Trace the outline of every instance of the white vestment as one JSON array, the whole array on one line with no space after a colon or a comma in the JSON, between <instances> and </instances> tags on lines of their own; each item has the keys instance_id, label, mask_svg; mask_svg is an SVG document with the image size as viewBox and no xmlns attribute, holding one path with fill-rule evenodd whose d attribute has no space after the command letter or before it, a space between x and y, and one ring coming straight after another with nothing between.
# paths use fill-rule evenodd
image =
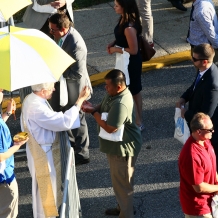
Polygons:
<instances>
[{"instance_id":1,"label":"white vestment","mask_svg":"<svg viewBox=\"0 0 218 218\"><path fill-rule=\"evenodd\" d=\"M23 118L26 125L31 134L46 153L48 161L48 166L51 178L53 192L56 200L57 195L56 192L57 189L56 184L56 172L54 166L51 148L51 146L55 139L56 132L63 131L80 127L79 114L79 109L75 106L72 107L64 113L60 112L55 112L50 109L46 100L32 93L28 96L27 96L22 105L21 124L22 132L24 129L22 119ZM41 200L38 189L36 178L35 168L33 158L28 147L28 142L26 150L27 154L28 165L32 179L32 192L33 214L34 218L45 218Z\"/></svg>"}]
</instances>

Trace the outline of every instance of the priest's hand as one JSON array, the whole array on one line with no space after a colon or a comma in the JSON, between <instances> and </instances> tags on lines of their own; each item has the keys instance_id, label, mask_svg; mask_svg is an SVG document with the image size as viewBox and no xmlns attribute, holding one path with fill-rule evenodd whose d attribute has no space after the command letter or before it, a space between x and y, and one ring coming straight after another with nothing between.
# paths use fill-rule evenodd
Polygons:
<instances>
[{"instance_id":1,"label":"priest's hand","mask_svg":"<svg viewBox=\"0 0 218 218\"><path fill-rule=\"evenodd\" d=\"M80 91L79 98L77 99L82 99L84 101L90 96L90 92L91 92L89 87L87 86L85 86L81 92Z\"/></svg>"}]
</instances>

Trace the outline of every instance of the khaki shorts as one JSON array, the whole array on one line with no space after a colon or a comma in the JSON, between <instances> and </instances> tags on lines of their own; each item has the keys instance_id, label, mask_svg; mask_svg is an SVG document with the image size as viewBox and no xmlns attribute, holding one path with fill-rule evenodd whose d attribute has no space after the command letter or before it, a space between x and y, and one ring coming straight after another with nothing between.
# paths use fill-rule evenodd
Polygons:
<instances>
[{"instance_id":1,"label":"khaki shorts","mask_svg":"<svg viewBox=\"0 0 218 218\"><path fill-rule=\"evenodd\" d=\"M197 216L195 216L185 214L185 218L213 218L213 217L211 213L206 214Z\"/></svg>"},{"instance_id":2,"label":"khaki shorts","mask_svg":"<svg viewBox=\"0 0 218 218\"><path fill-rule=\"evenodd\" d=\"M10 184L10 185L6 183L1 183L0 186L0 218L16 218L18 214L18 188L16 179L14 179Z\"/></svg>"}]
</instances>

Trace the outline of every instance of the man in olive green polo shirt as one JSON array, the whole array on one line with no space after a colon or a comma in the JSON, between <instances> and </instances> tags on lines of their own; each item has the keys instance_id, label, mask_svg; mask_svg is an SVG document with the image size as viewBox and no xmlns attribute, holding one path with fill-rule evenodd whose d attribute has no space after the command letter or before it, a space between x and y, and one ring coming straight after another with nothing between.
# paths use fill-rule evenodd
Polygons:
<instances>
[{"instance_id":1,"label":"man in olive green polo shirt","mask_svg":"<svg viewBox=\"0 0 218 218\"><path fill-rule=\"evenodd\" d=\"M100 147L100 151L107 154L109 164L112 183L118 204L117 208L108 209L104 212L108 215L119 215L120 218L134 218L133 203L133 184L135 163L142 144L142 140L141 133L135 122L134 104L132 96L128 88L126 87L125 76L121 71L116 69L109 72L105 77L106 88L107 94L98 106L94 106L89 102L84 102L82 108L84 112L91 113L95 119L98 125L98 130L101 126L107 133L114 133L124 124L124 129L122 141L116 141L106 140L100 137L99 136ZM101 115L104 111L108 113L107 121L101 120Z\"/></svg>"}]
</instances>

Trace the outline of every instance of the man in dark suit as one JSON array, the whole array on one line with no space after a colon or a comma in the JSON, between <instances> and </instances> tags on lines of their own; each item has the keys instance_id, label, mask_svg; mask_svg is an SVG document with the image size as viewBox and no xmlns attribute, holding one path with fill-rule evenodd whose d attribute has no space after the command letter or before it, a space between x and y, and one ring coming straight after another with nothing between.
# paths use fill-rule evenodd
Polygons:
<instances>
[{"instance_id":1,"label":"man in dark suit","mask_svg":"<svg viewBox=\"0 0 218 218\"><path fill-rule=\"evenodd\" d=\"M52 12L43 13L38 11L35 11L33 8L34 0L32 0L33 2L33 4L29 5L27 8L23 17L23 22L26 28L31 28L38 29L47 34L49 34L48 23L48 19ZM66 11L66 12L70 20L73 22L73 17L72 2L73 4L74 0L38 0L36 1L39 5L43 6L47 6L49 5L55 9L56 9L59 11L67 10Z\"/></svg>"},{"instance_id":2,"label":"man in dark suit","mask_svg":"<svg viewBox=\"0 0 218 218\"><path fill-rule=\"evenodd\" d=\"M185 91L176 104L177 108L181 108L182 117L186 117L185 118L189 125L194 115L199 112L202 112L210 116L214 126L214 131L213 136L211 140L213 146L216 154L218 157L218 70L217 66L213 63L213 59L215 54L213 47L209 44L204 43L194 47L192 56L192 60L194 65L198 70L195 80L189 88ZM189 101L188 109L185 109L185 104Z\"/></svg>"},{"instance_id":3,"label":"man in dark suit","mask_svg":"<svg viewBox=\"0 0 218 218\"><path fill-rule=\"evenodd\" d=\"M62 74L66 81L68 93L68 102L64 107L60 102L61 98L60 89L60 82L55 83L55 90L52 97L50 101L52 108L56 111L65 111L74 105L78 97L80 92L84 86L89 86L92 91L91 84L87 70L87 50L86 45L83 39L79 33L71 25L71 23L66 14L59 14L59 13L52 15L49 19L49 24L50 32L59 46L72 57L76 61ZM89 163L89 140L87 124L85 118L85 113L80 109L80 120L81 124L80 128L71 130L68 133L71 144L75 151L75 159L76 165Z\"/></svg>"}]
</instances>

